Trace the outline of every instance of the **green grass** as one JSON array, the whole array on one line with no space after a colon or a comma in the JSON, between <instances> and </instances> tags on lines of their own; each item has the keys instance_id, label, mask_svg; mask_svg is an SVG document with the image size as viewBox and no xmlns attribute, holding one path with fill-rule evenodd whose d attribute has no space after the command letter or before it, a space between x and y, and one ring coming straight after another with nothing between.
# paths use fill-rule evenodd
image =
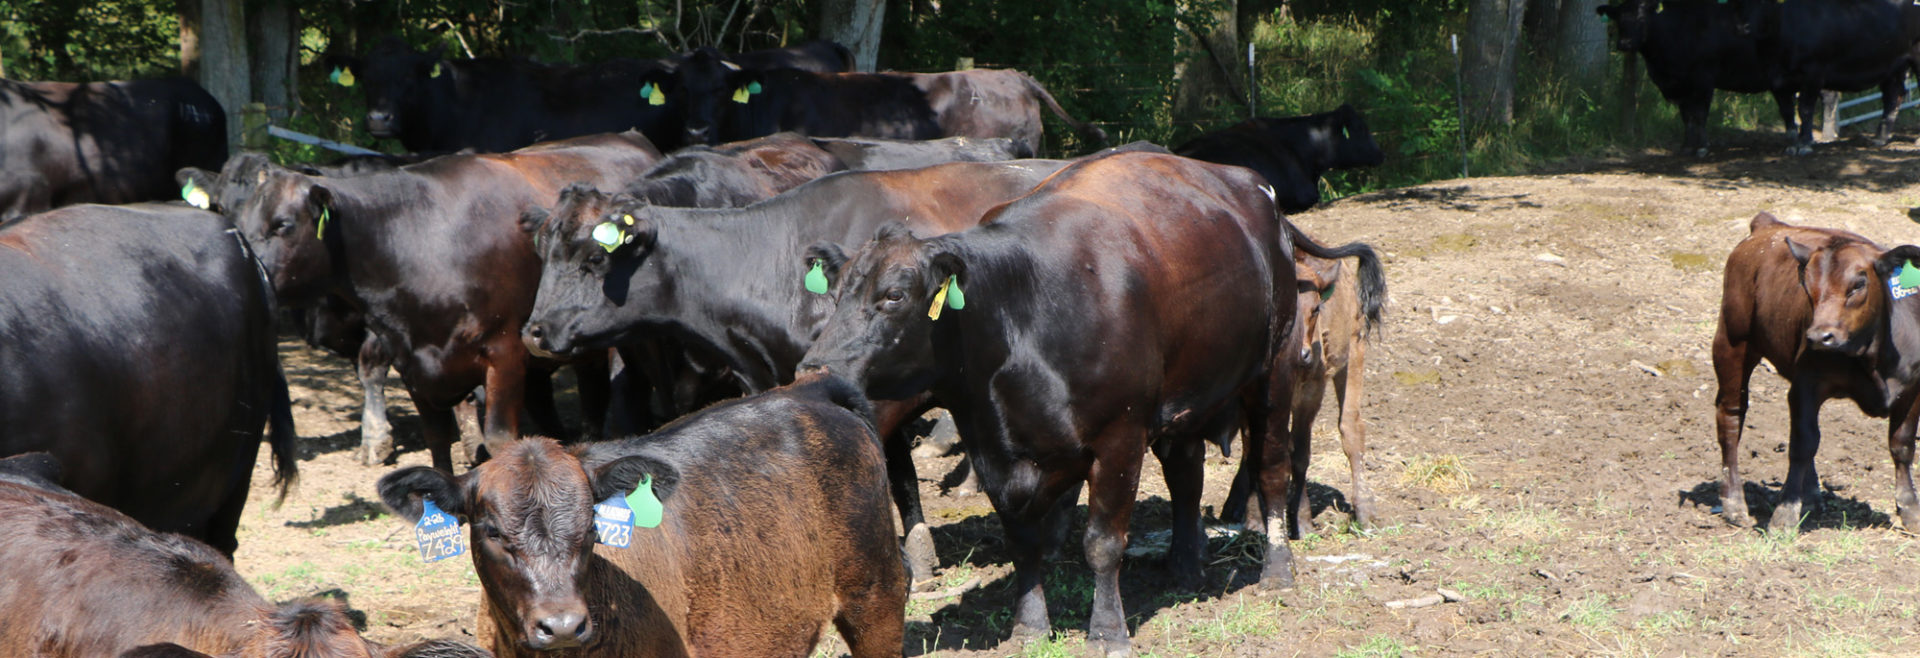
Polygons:
<instances>
[{"instance_id":1,"label":"green grass","mask_svg":"<svg viewBox=\"0 0 1920 658\"><path fill-rule=\"evenodd\" d=\"M1464 492L1472 485L1474 478L1463 459L1457 455L1417 455L1404 467L1400 476L1400 483L1404 486L1415 486L1425 488L1441 494L1456 494Z\"/></svg>"},{"instance_id":2,"label":"green grass","mask_svg":"<svg viewBox=\"0 0 1920 658\"><path fill-rule=\"evenodd\" d=\"M1594 594L1573 602L1561 613L1561 618L1574 625L1590 629L1598 630L1612 627L1614 619L1619 614L1619 609L1613 606L1611 597L1604 594Z\"/></svg>"},{"instance_id":3,"label":"green grass","mask_svg":"<svg viewBox=\"0 0 1920 658\"><path fill-rule=\"evenodd\" d=\"M1233 604L1218 612L1215 617L1194 622L1188 625L1186 632L1196 639L1212 643L1233 644L1250 637L1271 637L1279 634L1283 628L1284 608L1276 602L1266 602L1259 599L1248 600L1243 594L1236 597Z\"/></svg>"},{"instance_id":4,"label":"green grass","mask_svg":"<svg viewBox=\"0 0 1920 658\"><path fill-rule=\"evenodd\" d=\"M1418 648L1408 645L1396 638L1385 635L1375 635L1362 644L1355 646L1350 646L1335 654L1336 658L1397 658L1409 655Z\"/></svg>"}]
</instances>

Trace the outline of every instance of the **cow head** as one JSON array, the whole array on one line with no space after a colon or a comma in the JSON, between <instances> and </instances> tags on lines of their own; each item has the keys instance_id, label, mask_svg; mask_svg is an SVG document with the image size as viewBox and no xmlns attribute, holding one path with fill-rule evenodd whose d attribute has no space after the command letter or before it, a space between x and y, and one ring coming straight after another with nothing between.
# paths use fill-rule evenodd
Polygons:
<instances>
[{"instance_id":1,"label":"cow head","mask_svg":"<svg viewBox=\"0 0 1920 658\"><path fill-rule=\"evenodd\" d=\"M1319 352L1323 351L1326 344L1328 323L1322 321L1323 312L1334 291L1340 275L1340 262L1302 256L1296 252L1295 268L1297 287L1297 306L1296 321L1299 329L1298 358L1302 364L1311 363Z\"/></svg>"},{"instance_id":2,"label":"cow head","mask_svg":"<svg viewBox=\"0 0 1920 658\"><path fill-rule=\"evenodd\" d=\"M1873 244L1843 237L1833 237L1824 244L1807 244L1788 237L1783 240L1793 258L1799 263L1801 283L1809 297L1812 313L1804 338L1809 349L1855 356L1865 353L1874 344L1881 321L1887 314L1889 295L1884 281L1904 261L1889 256L1897 252L1912 258L1913 251L1883 252Z\"/></svg>"},{"instance_id":3,"label":"cow head","mask_svg":"<svg viewBox=\"0 0 1920 658\"><path fill-rule=\"evenodd\" d=\"M1612 20L1617 26L1615 47L1621 52L1636 52L1645 41L1651 20L1659 5L1659 0L1616 0L1615 4L1598 6L1595 13Z\"/></svg>"},{"instance_id":4,"label":"cow head","mask_svg":"<svg viewBox=\"0 0 1920 658\"><path fill-rule=\"evenodd\" d=\"M723 135L723 124L733 111L734 97L743 87L757 81L755 72L746 70L726 58L717 50L711 47L702 47L688 54L677 65L676 74L684 104L686 140L687 144L714 144L725 139L732 139L735 135Z\"/></svg>"},{"instance_id":5,"label":"cow head","mask_svg":"<svg viewBox=\"0 0 1920 658\"><path fill-rule=\"evenodd\" d=\"M326 240L341 240L338 227L341 213L335 206L334 194L319 179L272 165L267 165L255 174L257 182L250 196L228 215L253 250L268 274L278 298L292 306L318 299L324 294L335 269ZM327 223L323 235L323 219Z\"/></svg>"},{"instance_id":6,"label":"cow head","mask_svg":"<svg viewBox=\"0 0 1920 658\"><path fill-rule=\"evenodd\" d=\"M417 52L396 36L381 39L363 59L350 61L349 65L356 78L356 84L362 88L367 108L367 128L372 135L384 138L397 137L408 113L422 111L433 88L450 80L454 74L451 64L443 60L446 44L438 44L425 53Z\"/></svg>"},{"instance_id":7,"label":"cow head","mask_svg":"<svg viewBox=\"0 0 1920 658\"><path fill-rule=\"evenodd\" d=\"M459 476L425 466L402 468L382 477L376 485L384 503L398 515L416 523L422 514L422 499L432 499L437 507L470 525L470 554L486 595L505 631L530 650L548 650L589 645L596 639L593 618L583 594L596 537L593 524L594 484L578 459L550 439L530 438L491 445L492 459Z\"/></svg>"},{"instance_id":8,"label":"cow head","mask_svg":"<svg viewBox=\"0 0 1920 658\"><path fill-rule=\"evenodd\" d=\"M229 158L218 173L194 167L183 167L176 172L176 182L181 186L184 199L189 189L198 190L206 195L207 209L230 215L242 206L265 177L265 172L271 163L265 154L252 151L243 151Z\"/></svg>"},{"instance_id":9,"label":"cow head","mask_svg":"<svg viewBox=\"0 0 1920 658\"><path fill-rule=\"evenodd\" d=\"M1334 139L1335 148L1331 168L1338 169L1378 166L1384 161L1384 154L1373 138L1366 123L1357 110L1351 104L1344 104L1332 113L1330 127L1337 135Z\"/></svg>"},{"instance_id":10,"label":"cow head","mask_svg":"<svg viewBox=\"0 0 1920 658\"><path fill-rule=\"evenodd\" d=\"M833 267L835 311L800 365L802 371L824 370L859 383L875 399L903 399L923 391L931 382L936 364L932 336L937 321L930 316L934 301L951 277L963 290L968 284L967 266L953 235L921 240L899 223L888 223L842 267ZM817 247L808 249L809 268L813 260L832 257ZM950 318L955 311L942 307L941 312Z\"/></svg>"},{"instance_id":11,"label":"cow head","mask_svg":"<svg viewBox=\"0 0 1920 658\"><path fill-rule=\"evenodd\" d=\"M625 196L608 195L588 185L577 184L564 189L554 210L530 209L522 216L521 227L534 236L536 252L542 261L542 276L532 312L522 334L529 351L542 355L572 355L591 348L611 347L625 334L613 322L616 310L629 302L631 277L653 250L658 224L647 216L650 207Z\"/></svg>"}]
</instances>

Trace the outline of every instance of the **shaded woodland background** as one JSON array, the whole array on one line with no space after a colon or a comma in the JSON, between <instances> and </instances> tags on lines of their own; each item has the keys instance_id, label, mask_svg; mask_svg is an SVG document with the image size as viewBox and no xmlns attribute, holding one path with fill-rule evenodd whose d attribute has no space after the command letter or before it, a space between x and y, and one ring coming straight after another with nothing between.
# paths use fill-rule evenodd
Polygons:
<instances>
[{"instance_id":1,"label":"shaded woodland background","mask_svg":"<svg viewBox=\"0 0 1920 658\"><path fill-rule=\"evenodd\" d=\"M1018 68L1045 83L1072 114L1102 126L1119 142L1144 139L1170 145L1249 116L1250 104L1263 116L1326 112L1347 101L1361 109L1390 159L1379 169L1331 174L1327 184L1339 195L1461 176L1463 154L1475 176L1527 171L1547 161L1672 146L1680 140L1677 115L1622 55L1611 51L1608 28L1594 12L1598 0L323 0L0 0L0 73L11 79L84 81L186 74L198 80L228 107L236 133L265 121L351 143L398 151L364 133L358 91L328 84L320 59L327 53L358 53L384 35L397 33L420 48L446 43L449 57L522 56L552 64L618 57L662 57L706 44L735 52L829 37L851 46L863 68L937 72L966 66ZM1714 105L1716 129L1775 129L1762 99L1724 97ZM234 141L272 149L282 161L326 160L330 154L249 133ZM1072 154L1089 148L1057 124L1049 132L1049 153ZM1256 53L1251 97L1246 53L1249 42ZM242 120L247 103L260 103L251 120Z\"/></svg>"}]
</instances>

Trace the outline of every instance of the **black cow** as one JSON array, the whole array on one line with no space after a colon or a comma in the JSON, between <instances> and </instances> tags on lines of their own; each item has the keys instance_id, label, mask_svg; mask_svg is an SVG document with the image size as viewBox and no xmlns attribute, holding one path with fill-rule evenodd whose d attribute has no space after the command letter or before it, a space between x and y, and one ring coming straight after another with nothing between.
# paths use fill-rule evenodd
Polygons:
<instances>
[{"instance_id":1,"label":"black cow","mask_svg":"<svg viewBox=\"0 0 1920 658\"><path fill-rule=\"evenodd\" d=\"M553 203L561 188L575 181L611 187L638 176L660 157L640 133L628 132L538 145L507 154L445 156L390 172L342 178L320 178L275 168L235 215L240 230L256 247L278 293L291 304L314 304L327 294L339 294L366 313L369 330L387 346L421 416L435 466L451 469L451 444L458 435L451 408L477 386L484 386L487 400L484 430L490 439L517 436L523 399L540 425L557 431L561 426L551 404L550 380L540 374L553 364L531 362L517 335L532 303L540 265L528 236L517 228L523 210ZM580 376L583 400L604 402L605 372ZM589 407L589 419L602 410Z\"/></svg>"},{"instance_id":2,"label":"black cow","mask_svg":"<svg viewBox=\"0 0 1920 658\"><path fill-rule=\"evenodd\" d=\"M840 160L807 138L791 133L778 133L770 136L716 146L690 146L670 154L639 178L626 186L624 193L642 202L661 206L715 208L740 207L763 200L819 177L846 168Z\"/></svg>"},{"instance_id":3,"label":"black cow","mask_svg":"<svg viewBox=\"0 0 1920 658\"><path fill-rule=\"evenodd\" d=\"M1277 118L1263 117L1251 119L1195 138L1172 149L1176 154L1216 163L1247 167L1261 174L1275 191L1277 204L1288 213L1302 212L1318 204L1320 178L1327 170L1377 166L1383 162L1384 156L1359 113L1350 105L1344 104L1334 111L1297 117Z\"/></svg>"},{"instance_id":4,"label":"black cow","mask_svg":"<svg viewBox=\"0 0 1920 658\"><path fill-rule=\"evenodd\" d=\"M341 85L350 80L365 91L367 128L376 137L395 137L411 152L451 152L469 148L484 152L505 152L538 142L633 129L642 131L661 148L675 148L680 142L677 95L671 92L671 65L662 61L619 59L577 66L545 65L522 60L443 58L445 44L419 53L395 36L382 39L362 58L335 56L325 58Z\"/></svg>"},{"instance_id":5,"label":"black cow","mask_svg":"<svg viewBox=\"0 0 1920 658\"><path fill-rule=\"evenodd\" d=\"M866 137L920 140L957 136L1010 138L1021 148L1021 157L1031 157L1038 149L1043 130L1040 114L1042 106L1097 141L1105 142L1105 132L1069 117L1046 89L1021 72L1009 70L975 70L928 74L898 73L851 73L825 74L791 70L761 71L734 66L714 53L695 52L680 64L675 74L686 100L685 123L688 142L734 141L790 130L821 137Z\"/></svg>"},{"instance_id":6,"label":"black cow","mask_svg":"<svg viewBox=\"0 0 1920 658\"><path fill-rule=\"evenodd\" d=\"M501 448L495 458L462 476L423 467L402 469L380 478L380 498L404 518L420 519L424 497L472 526L471 554L483 588L479 631L503 657L580 647L601 656L807 656L830 621L857 658L901 655L907 586L885 501L885 477L865 398L845 381L824 377L709 407L644 437L582 445L569 451L548 440L529 440ZM643 483L660 512L653 526L634 526L625 515L598 522L594 503L627 496ZM614 543L625 547L595 545L601 528Z\"/></svg>"},{"instance_id":7,"label":"black cow","mask_svg":"<svg viewBox=\"0 0 1920 658\"><path fill-rule=\"evenodd\" d=\"M123 655L146 657L221 656L269 658L481 657L484 650L441 640L390 649L361 639L342 605L325 601L301 601L275 607L242 580L227 557L196 540L151 530L124 514L81 497L57 484L62 478L60 463L43 452L0 459L0 582L0 655L75 658Z\"/></svg>"},{"instance_id":8,"label":"black cow","mask_svg":"<svg viewBox=\"0 0 1920 658\"><path fill-rule=\"evenodd\" d=\"M99 83L23 82L0 79L0 222L55 207L78 203L120 203L177 198L171 172L188 165L217 170L227 157L227 116L217 100L190 79L173 79Z\"/></svg>"},{"instance_id":9,"label":"black cow","mask_svg":"<svg viewBox=\"0 0 1920 658\"><path fill-rule=\"evenodd\" d=\"M680 386L670 411L683 414L724 395L764 390L793 379L794 369L831 308L828 298L805 291L811 265L791 258L793 246L864 239L880 224L905 218L922 230L939 234L973 225L989 208L1021 195L1065 163L1058 161L1014 161L1002 163L956 163L915 170L836 173L750 207L730 210L683 209L644 205L584 188L569 189L554 212L530 211L525 226L538 234L544 268L534 310L525 330L527 342L537 353L577 354L652 338L670 338L685 346L695 360L716 365L706 369L733 380ZM894 428L915 414L891 407L881 410L894 491L909 533L925 533L908 443L892 436ZM930 543L910 557L916 581L932 575ZM593 235L607 221L621 234L611 252Z\"/></svg>"},{"instance_id":10,"label":"black cow","mask_svg":"<svg viewBox=\"0 0 1920 658\"><path fill-rule=\"evenodd\" d=\"M1785 127L1790 133L1796 128L1792 100L1776 83L1772 63L1753 34L1738 27L1738 11L1731 5L1696 0L1669 2L1658 0L1617 0L1616 4L1597 7L1597 13L1617 23L1616 49L1629 53L1640 53L1650 77L1663 96L1678 107L1684 126L1682 152L1702 157L1707 153L1706 120L1715 89L1744 93L1772 92Z\"/></svg>"},{"instance_id":11,"label":"black cow","mask_svg":"<svg viewBox=\"0 0 1920 658\"><path fill-rule=\"evenodd\" d=\"M276 350L272 294L247 246L221 216L181 206L147 204L127 206L72 206L23 218L0 230L0 341L0 454L47 450L64 462L72 490L121 511L155 529L189 535L230 556L265 426L282 493L297 473L292 416Z\"/></svg>"},{"instance_id":12,"label":"black cow","mask_svg":"<svg viewBox=\"0 0 1920 658\"><path fill-rule=\"evenodd\" d=\"M1919 75L1920 31L1909 26L1920 14L1910 0L1739 0L1737 24L1756 34L1763 52L1772 59L1775 89L1797 102L1800 124L1789 151L1798 156L1812 152L1814 115L1823 90L1860 91L1878 86L1882 95L1883 119L1874 143L1882 146L1891 140L1891 128L1906 97L1905 78L1910 69Z\"/></svg>"},{"instance_id":13,"label":"black cow","mask_svg":"<svg viewBox=\"0 0 1920 658\"><path fill-rule=\"evenodd\" d=\"M1007 137L977 138L963 136L929 140L901 140L845 137L841 138L816 137L812 140L823 149L837 157L851 170L879 170L912 169L953 162L996 162L1021 158L1021 148Z\"/></svg>"},{"instance_id":14,"label":"black cow","mask_svg":"<svg viewBox=\"0 0 1920 658\"><path fill-rule=\"evenodd\" d=\"M795 47L772 48L727 55L726 59L742 68L767 71L782 69L789 69L822 73L838 73L852 70L853 56L845 46L830 40L814 40ZM688 52L682 59L693 54Z\"/></svg>"},{"instance_id":15,"label":"black cow","mask_svg":"<svg viewBox=\"0 0 1920 658\"><path fill-rule=\"evenodd\" d=\"M1088 487L1087 559L1095 573L1088 643L1110 655L1131 649L1117 580L1142 459L1150 445L1164 463L1174 507L1172 566L1182 582L1198 583L1205 546L1199 511L1204 442L1245 416L1254 435L1268 544L1262 586L1291 587L1293 576L1283 510L1289 510L1290 440L1288 428L1294 357L1288 341L1296 314L1293 249L1331 254L1291 228L1250 170L1154 153L1121 153L1076 161L1028 194L997 209L977 228L933 238L916 237L900 224L888 224L839 271L835 311L800 367L853 377L876 399L903 399L928 391L951 411L974 467L1007 533L1016 571L1015 635L1046 635L1050 628L1042 583L1049 548L1073 503L1064 496L1084 480ZM1379 290L1378 271L1364 276Z\"/></svg>"}]
</instances>

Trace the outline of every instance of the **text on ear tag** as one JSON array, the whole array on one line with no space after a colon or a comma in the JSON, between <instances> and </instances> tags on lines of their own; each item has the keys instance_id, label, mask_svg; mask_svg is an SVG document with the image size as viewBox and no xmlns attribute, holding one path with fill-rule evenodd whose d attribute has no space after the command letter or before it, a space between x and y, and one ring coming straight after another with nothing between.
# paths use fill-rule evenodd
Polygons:
<instances>
[{"instance_id":1,"label":"text on ear tag","mask_svg":"<svg viewBox=\"0 0 1920 658\"><path fill-rule=\"evenodd\" d=\"M626 548L630 546L633 526L633 513L622 497L617 493L594 506L594 523L598 542L618 548Z\"/></svg>"},{"instance_id":2,"label":"text on ear tag","mask_svg":"<svg viewBox=\"0 0 1920 658\"><path fill-rule=\"evenodd\" d=\"M464 554L464 546L459 535L459 521L454 517L442 511L428 498L423 498L422 503L422 512L415 528L416 540L423 562L432 562Z\"/></svg>"}]
</instances>

